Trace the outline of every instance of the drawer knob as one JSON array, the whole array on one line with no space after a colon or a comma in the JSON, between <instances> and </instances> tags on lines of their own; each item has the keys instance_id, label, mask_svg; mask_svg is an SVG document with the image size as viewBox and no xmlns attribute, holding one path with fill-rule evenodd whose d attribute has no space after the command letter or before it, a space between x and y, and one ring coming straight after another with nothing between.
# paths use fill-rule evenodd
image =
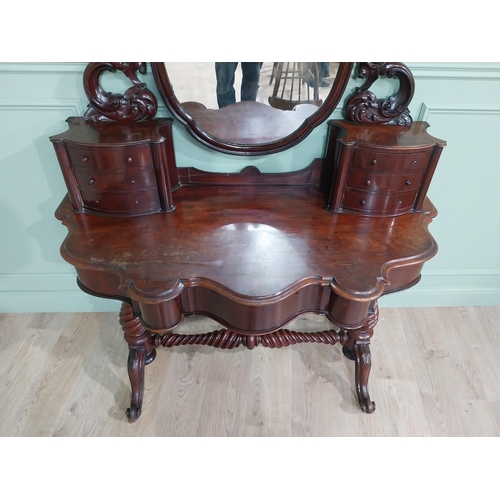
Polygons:
<instances>
[{"instance_id":1,"label":"drawer knob","mask_svg":"<svg viewBox=\"0 0 500 500\"><path fill-rule=\"evenodd\" d=\"M412 164L416 165L414 164L417 164L417 160L413 160L412 163Z\"/></svg>"},{"instance_id":2,"label":"drawer knob","mask_svg":"<svg viewBox=\"0 0 500 500\"><path fill-rule=\"evenodd\" d=\"M84 163L88 161L88 157L86 156L85 155L82 159L82 160Z\"/></svg>"},{"instance_id":3,"label":"drawer knob","mask_svg":"<svg viewBox=\"0 0 500 500\"><path fill-rule=\"evenodd\" d=\"M363 198L360 202L361 207L362 206L365 206L366 202Z\"/></svg>"},{"instance_id":4,"label":"drawer knob","mask_svg":"<svg viewBox=\"0 0 500 500\"><path fill-rule=\"evenodd\" d=\"M371 179L370 181L369 179L365 181L365 185L369 186L371 183Z\"/></svg>"},{"instance_id":5,"label":"drawer knob","mask_svg":"<svg viewBox=\"0 0 500 500\"><path fill-rule=\"evenodd\" d=\"M376 159L372 159L371 162L372 165L376 165L377 164L377 160Z\"/></svg>"},{"instance_id":6,"label":"drawer knob","mask_svg":"<svg viewBox=\"0 0 500 500\"><path fill-rule=\"evenodd\" d=\"M409 180L407 180L405 183L406 186L409 186L413 183Z\"/></svg>"},{"instance_id":7,"label":"drawer knob","mask_svg":"<svg viewBox=\"0 0 500 500\"><path fill-rule=\"evenodd\" d=\"M127 162L128 163L132 163L132 161L133 161L131 156L129 156L129 158L128 156L126 160Z\"/></svg>"},{"instance_id":8,"label":"drawer knob","mask_svg":"<svg viewBox=\"0 0 500 500\"><path fill-rule=\"evenodd\" d=\"M95 178L94 180L93 178L89 180L89 184L91 185L95 184Z\"/></svg>"}]
</instances>

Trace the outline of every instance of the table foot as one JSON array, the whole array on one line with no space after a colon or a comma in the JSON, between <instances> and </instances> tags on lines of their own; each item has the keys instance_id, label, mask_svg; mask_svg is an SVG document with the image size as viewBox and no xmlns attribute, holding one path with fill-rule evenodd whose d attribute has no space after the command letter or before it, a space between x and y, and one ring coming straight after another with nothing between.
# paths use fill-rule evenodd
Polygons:
<instances>
[{"instance_id":1,"label":"table foot","mask_svg":"<svg viewBox=\"0 0 500 500\"><path fill-rule=\"evenodd\" d=\"M371 366L370 340L373 334L374 328L378 320L378 307L375 300L370 306L367 318L365 322L361 327L351 330L347 330L347 339L342 348L343 354L349 359L355 361L355 379L356 389L359 405L362 411L369 414L373 413L376 409L376 405L370 398L368 388L368 383Z\"/></svg>"},{"instance_id":2,"label":"table foot","mask_svg":"<svg viewBox=\"0 0 500 500\"><path fill-rule=\"evenodd\" d=\"M369 414L375 412L375 403L370 398L368 388L368 380L371 367L371 356L370 349L368 344L357 344L354 349L356 357L355 362L355 380L359 404L362 411Z\"/></svg>"},{"instance_id":3,"label":"table foot","mask_svg":"<svg viewBox=\"0 0 500 500\"><path fill-rule=\"evenodd\" d=\"M141 413L144 393L145 365L152 362L156 356L156 350L150 342L151 337L151 333L143 327L138 317L134 315L132 308L128 303L123 303L120 313L120 321L129 349L129 353L127 366L131 387L132 394L130 407L127 409L126 414L129 422L134 422L140 417Z\"/></svg>"},{"instance_id":4,"label":"table foot","mask_svg":"<svg viewBox=\"0 0 500 500\"><path fill-rule=\"evenodd\" d=\"M342 351L345 357L352 361L355 361L356 359L356 354L354 350L352 349L350 349L345 345L342 346Z\"/></svg>"},{"instance_id":5,"label":"table foot","mask_svg":"<svg viewBox=\"0 0 500 500\"><path fill-rule=\"evenodd\" d=\"M129 422L132 423L134 422L140 417L142 409L134 406L131 407L126 410L126 415Z\"/></svg>"}]
</instances>

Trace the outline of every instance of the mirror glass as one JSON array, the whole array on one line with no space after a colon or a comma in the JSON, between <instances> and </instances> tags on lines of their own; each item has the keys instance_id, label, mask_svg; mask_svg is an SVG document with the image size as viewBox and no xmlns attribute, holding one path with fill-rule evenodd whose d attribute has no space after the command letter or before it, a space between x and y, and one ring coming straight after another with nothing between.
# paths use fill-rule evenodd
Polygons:
<instances>
[{"instance_id":1,"label":"mirror glass","mask_svg":"<svg viewBox=\"0 0 500 500\"><path fill-rule=\"evenodd\" d=\"M352 63L265 62L261 63L168 62L164 63L153 63L153 70L158 87L168 107L186 126L190 133L206 144L218 150L242 154L256 154L283 150L301 140L332 113L342 96L352 67Z\"/></svg>"}]
</instances>

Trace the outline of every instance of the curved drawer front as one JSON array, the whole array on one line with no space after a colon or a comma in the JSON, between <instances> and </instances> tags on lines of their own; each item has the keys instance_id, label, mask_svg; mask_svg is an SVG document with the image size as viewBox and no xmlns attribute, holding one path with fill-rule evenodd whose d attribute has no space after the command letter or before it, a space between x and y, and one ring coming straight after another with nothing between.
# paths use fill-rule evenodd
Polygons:
<instances>
[{"instance_id":1,"label":"curved drawer front","mask_svg":"<svg viewBox=\"0 0 500 500\"><path fill-rule=\"evenodd\" d=\"M155 212L161 209L157 189L147 190L140 190L120 193L87 189L80 189L85 207L92 211L103 213L119 215L138 215Z\"/></svg>"},{"instance_id":2,"label":"curved drawer front","mask_svg":"<svg viewBox=\"0 0 500 500\"><path fill-rule=\"evenodd\" d=\"M342 205L342 208L348 211L358 212L367 214L382 215L394 215L411 209L417 195L418 189L414 189L395 193L382 195L367 191L348 188L346 190Z\"/></svg>"},{"instance_id":3,"label":"curved drawer front","mask_svg":"<svg viewBox=\"0 0 500 500\"><path fill-rule=\"evenodd\" d=\"M74 170L79 185L81 189L90 189L100 191L116 192L129 191L140 189L150 189L156 187L156 180L152 166L148 166L141 168L125 168L120 170L104 171L93 168L86 168L76 167Z\"/></svg>"},{"instance_id":4,"label":"curved drawer front","mask_svg":"<svg viewBox=\"0 0 500 500\"><path fill-rule=\"evenodd\" d=\"M66 149L72 164L77 167L86 167L102 169L112 169L128 167L138 167L152 165L152 159L149 144L141 144L133 146L121 147L101 147L103 148L84 146L79 146L66 144Z\"/></svg>"},{"instance_id":5,"label":"curved drawer front","mask_svg":"<svg viewBox=\"0 0 500 500\"><path fill-rule=\"evenodd\" d=\"M415 172L424 169L427 165L432 152L432 148L421 149L414 152L400 152L388 150L384 152L379 148L358 147L355 148L352 164L354 168L369 170L375 172L381 171L398 173L407 172Z\"/></svg>"},{"instance_id":6,"label":"curved drawer front","mask_svg":"<svg viewBox=\"0 0 500 500\"><path fill-rule=\"evenodd\" d=\"M415 189L419 187L423 177L423 171L415 172L411 172L402 175L400 174L375 173L361 169L350 169L347 183L347 187L374 192L387 193L393 191L405 191Z\"/></svg>"}]
</instances>

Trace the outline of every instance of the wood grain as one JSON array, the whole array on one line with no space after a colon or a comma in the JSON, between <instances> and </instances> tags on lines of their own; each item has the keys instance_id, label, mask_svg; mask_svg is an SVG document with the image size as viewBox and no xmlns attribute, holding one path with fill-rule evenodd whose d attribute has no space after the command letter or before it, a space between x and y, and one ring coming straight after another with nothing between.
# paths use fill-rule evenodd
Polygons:
<instances>
[{"instance_id":1,"label":"wood grain","mask_svg":"<svg viewBox=\"0 0 500 500\"><path fill-rule=\"evenodd\" d=\"M381 309L379 322L372 340L373 362L370 391L378 409L372 416L360 412L352 382L354 363L343 356L338 345L302 344L283 349L256 348L250 351L242 347L229 351L195 345L159 350L156 360L147 366L143 415L135 424L128 423L123 411L130 399L126 362L127 348L116 314L102 313L74 314L0 314L0 436L409 436L500 436L500 395L497 365L500 349L498 330L500 307L461 307L457 308L423 308ZM209 319L198 318L185 321L178 330L183 333L198 333L217 329L217 324ZM313 314L294 321L291 327L303 331L323 330L323 320Z\"/></svg>"}]
</instances>

